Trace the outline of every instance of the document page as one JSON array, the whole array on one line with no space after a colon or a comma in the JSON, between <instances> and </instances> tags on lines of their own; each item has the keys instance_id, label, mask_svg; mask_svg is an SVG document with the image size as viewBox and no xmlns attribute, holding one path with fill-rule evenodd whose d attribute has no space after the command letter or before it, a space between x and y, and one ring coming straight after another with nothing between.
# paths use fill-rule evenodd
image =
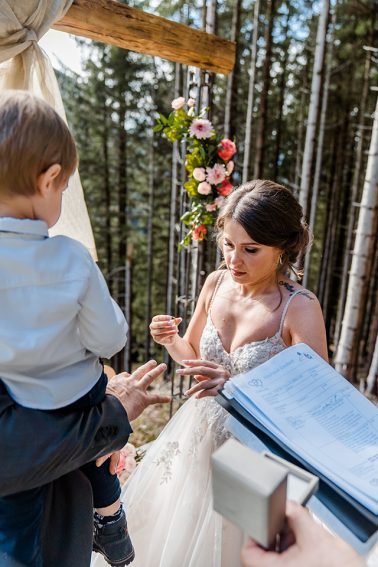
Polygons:
<instances>
[{"instance_id":1,"label":"document page","mask_svg":"<svg viewBox=\"0 0 378 567\"><path fill-rule=\"evenodd\" d=\"M302 343L288 348L253 370L232 378L226 385L225 392L228 397L233 397L248 411L284 443L374 513L378 515L378 408L367 399L308 346Z\"/></svg>"}]
</instances>

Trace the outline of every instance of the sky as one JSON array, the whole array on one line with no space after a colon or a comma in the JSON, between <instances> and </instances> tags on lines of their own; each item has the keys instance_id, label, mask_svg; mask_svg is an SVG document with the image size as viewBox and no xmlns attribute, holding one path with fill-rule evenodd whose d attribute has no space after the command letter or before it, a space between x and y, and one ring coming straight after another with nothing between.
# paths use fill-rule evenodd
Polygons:
<instances>
[{"instance_id":1,"label":"sky","mask_svg":"<svg viewBox=\"0 0 378 567\"><path fill-rule=\"evenodd\" d=\"M65 65L77 73L82 74L80 50L75 41L74 37L66 33L51 29L40 39L39 44L41 48L47 53L54 67L59 67L59 60Z\"/></svg>"}]
</instances>

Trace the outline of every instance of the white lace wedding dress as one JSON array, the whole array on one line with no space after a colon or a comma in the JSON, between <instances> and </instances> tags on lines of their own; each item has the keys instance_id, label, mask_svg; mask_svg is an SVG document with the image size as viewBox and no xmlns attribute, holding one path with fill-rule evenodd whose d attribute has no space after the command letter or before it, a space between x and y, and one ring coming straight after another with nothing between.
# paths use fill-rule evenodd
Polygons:
<instances>
[{"instance_id":1,"label":"white lace wedding dress","mask_svg":"<svg viewBox=\"0 0 378 567\"><path fill-rule=\"evenodd\" d=\"M242 543L242 534L236 527L223 520L212 508L210 457L214 450L230 436L223 426L228 413L212 398L196 399L191 397L171 419L124 487L122 497L126 513L130 535L135 549L136 557L132 567L237 567L240 563L240 551ZM282 326L287 309L296 292L287 301L282 314L280 328L274 336L265 340L246 344L229 353L225 351L211 317L211 308L200 342L201 358L224 365L232 376L248 370L264 362L274 355L286 348L281 336ZM100 555L95 555L92 567L106 567L106 563Z\"/></svg>"}]
</instances>

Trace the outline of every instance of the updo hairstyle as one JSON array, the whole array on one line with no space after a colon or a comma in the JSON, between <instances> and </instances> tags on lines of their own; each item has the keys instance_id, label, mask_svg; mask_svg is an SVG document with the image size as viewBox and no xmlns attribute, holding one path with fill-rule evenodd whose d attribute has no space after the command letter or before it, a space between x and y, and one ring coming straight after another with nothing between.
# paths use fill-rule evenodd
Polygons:
<instances>
[{"instance_id":1,"label":"updo hairstyle","mask_svg":"<svg viewBox=\"0 0 378 567\"><path fill-rule=\"evenodd\" d=\"M291 271L297 276L303 275L296 263L303 258L311 243L311 236L307 225L303 217L303 210L297 200L287 188L272 181L266 180L253 180L242 185L229 196L221 210L216 223L218 234L217 240L219 245L222 237L226 220L231 219L239 223L252 239L257 243L278 248L282 250L279 264L277 268L278 273L286 274Z\"/></svg>"}]
</instances>

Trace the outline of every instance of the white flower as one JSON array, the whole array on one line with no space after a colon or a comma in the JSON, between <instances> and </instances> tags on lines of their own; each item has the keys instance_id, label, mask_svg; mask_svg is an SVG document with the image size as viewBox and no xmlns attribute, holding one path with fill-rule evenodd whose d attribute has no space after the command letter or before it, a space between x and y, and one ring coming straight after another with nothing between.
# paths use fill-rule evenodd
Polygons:
<instances>
[{"instance_id":1,"label":"white flower","mask_svg":"<svg viewBox=\"0 0 378 567\"><path fill-rule=\"evenodd\" d=\"M212 184L215 185L222 183L226 176L226 172L225 168L223 164L216 164L211 168L207 167L206 169L207 177L207 181Z\"/></svg>"},{"instance_id":2,"label":"white flower","mask_svg":"<svg viewBox=\"0 0 378 567\"><path fill-rule=\"evenodd\" d=\"M178 97L172 101L171 105L174 110L178 110L182 108L185 104L186 102L184 97Z\"/></svg>"},{"instance_id":3,"label":"white flower","mask_svg":"<svg viewBox=\"0 0 378 567\"><path fill-rule=\"evenodd\" d=\"M190 136L200 139L210 138L212 134L213 127L210 121L206 119L194 119L189 129Z\"/></svg>"},{"instance_id":4,"label":"white flower","mask_svg":"<svg viewBox=\"0 0 378 567\"><path fill-rule=\"evenodd\" d=\"M231 175L234 169L234 163L231 159L227 164L226 167L226 171L228 176Z\"/></svg>"},{"instance_id":5,"label":"white flower","mask_svg":"<svg viewBox=\"0 0 378 567\"><path fill-rule=\"evenodd\" d=\"M205 207L208 212L212 212L216 210L217 209L217 205L215 201L212 203L206 204Z\"/></svg>"},{"instance_id":6,"label":"white flower","mask_svg":"<svg viewBox=\"0 0 378 567\"><path fill-rule=\"evenodd\" d=\"M193 107L195 104L195 99L191 98L189 98L187 102L187 104L189 107Z\"/></svg>"},{"instance_id":7,"label":"white flower","mask_svg":"<svg viewBox=\"0 0 378 567\"><path fill-rule=\"evenodd\" d=\"M197 192L203 195L208 195L211 191L211 186L209 183L205 182L201 182L198 186L197 190L199 191Z\"/></svg>"},{"instance_id":8,"label":"white flower","mask_svg":"<svg viewBox=\"0 0 378 567\"><path fill-rule=\"evenodd\" d=\"M214 201L214 202L219 209L223 204L225 200L225 198L221 196L217 197Z\"/></svg>"},{"instance_id":9,"label":"white flower","mask_svg":"<svg viewBox=\"0 0 378 567\"><path fill-rule=\"evenodd\" d=\"M199 167L194 169L192 174L195 180L201 182L205 180L206 179L206 175L205 168L201 167Z\"/></svg>"}]
</instances>

